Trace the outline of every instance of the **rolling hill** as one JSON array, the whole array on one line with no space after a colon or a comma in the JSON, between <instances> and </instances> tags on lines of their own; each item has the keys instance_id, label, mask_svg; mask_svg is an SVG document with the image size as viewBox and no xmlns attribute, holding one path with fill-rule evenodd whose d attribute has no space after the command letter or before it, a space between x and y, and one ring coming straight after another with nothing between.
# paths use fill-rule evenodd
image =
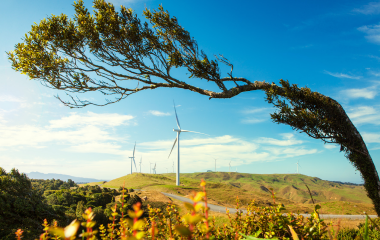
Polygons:
<instances>
[{"instance_id":1,"label":"rolling hill","mask_svg":"<svg viewBox=\"0 0 380 240\"><path fill-rule=\"evenodd\" d=\"M274 190L276 203L282 203L291 211L310 212L313 206L312 201L321 205L328 213L351 214L358 213L362 214L364 210L370 213L374 212L371 200L367 197L363 186L353 185L322 180L321 179L300 174L258 174L218 172L202 172L200 173L185 173L181 174L181 186L175 186L175 173L161 174L154 174L136 173L118 178L110 181L101 186L105 187L118 188L125 182L125 187L130 188L146 190L154 190L176 194L184 196L191 194L192 191L198 191L200 180L204 179L206 182L207 193L211 203L232 207L235 205L237 195L241 205L246 206L254 199L256 204L261 205L269 205L273 204L272 193L270 189ZM311 198L306 185L309 187L313 200Z\"/></svg>"}]
</instances>

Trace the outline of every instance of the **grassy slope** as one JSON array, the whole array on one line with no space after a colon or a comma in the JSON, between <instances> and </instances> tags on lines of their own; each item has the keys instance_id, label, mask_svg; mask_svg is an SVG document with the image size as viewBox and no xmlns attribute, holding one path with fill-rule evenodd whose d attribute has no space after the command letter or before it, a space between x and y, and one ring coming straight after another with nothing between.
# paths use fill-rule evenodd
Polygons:
<instances>
[{"instance_id":1,"label":"grassy slope","mask_svg":"<svg viewBox=\"0 0 380 240\"><path fill-rule=\"evenodd\" d=\"M351 214L362 214L363 210L369 213L374 213L370 199L366 195L363 186L354 186L335 183L299 174L257 174L214 172L200 173L188 173L181 174L181 186L175 186L175 173L153 175L136 173L112 180L104 184L103 187L108 187L117 188L125 183L125 188L130 188L150 190L156 190L185 196L189 194L193 191L197 191L201 179L205 179L208 196L211 200L210 203L234 207L237 195L243 206L248 204L253 198L258 205L264 206L272 204L273 200L269 189L273 187L276 197L276 203L283 203L289 211L304 213L312 211L313 205L308 192L304 184L307 184L313 196L314 201L322 205L322 213Z\"/></svg>"}]
</instances>

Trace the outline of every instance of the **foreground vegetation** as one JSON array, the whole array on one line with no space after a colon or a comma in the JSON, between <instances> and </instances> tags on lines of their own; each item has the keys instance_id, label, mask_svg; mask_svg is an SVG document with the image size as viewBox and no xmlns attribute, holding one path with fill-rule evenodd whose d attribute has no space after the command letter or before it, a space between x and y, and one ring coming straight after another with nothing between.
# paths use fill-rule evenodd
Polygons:
<instances>
[{"instance_id":1,"label":"foreground vegetation","mask_svg":"<svg viewBox=\"0 0 380 240\"><path fill-rule=\"evenodd\" d=\"M347 229L336 231L318 217L320 206L316 205L311 217L304 219L302 215L297 216L291 213L286 215L281 214L282 204L269 207L256 207L254 201L249 204L248 213L245 217L238 211L233 217L227 212L230 224L225 224L221 227L216 227L214 219L208 216L207 195L205 188L206 182L202 180L201 185L202 191L193 193L191 197L193 204L185 203L185 207L189 210L188 214L180 216L177 207L170 203L164 211L148 206L149 214L147 218L143 218L144 212L141 208L141 202L134 203L133 210L128 210L128 205L124 197L127 191L123 188L119 206L115 204L110 218L111 222L106 227L102 224L95 230L95 214L89 207L82 216L84 220L81 225L87 229L78 236L84 239L96 239L97 232L102 240L117 239L205 239L257 239L261 238L272 239L291 239L295 240L304 239L379 239L380 233L378 226L379 220L377 219L368 224L368 215L366 223L357 230ZM40 240L51 239L76 239L80 223L75 220L65 228L58 228L56 221L52 227L45 220L43 224L45 232L40 235ZM19 228L15 233L17 238L21 239L23 231ZM237 198L235 207L239 210L239 199ZM272 191L272 196L275 204L275 197ZM205 205L199 203L204 200Z\"/></svg>"},{"instance_id":2,"label":"foreground vegetation","mask_svg":"<svg viewBox=\"0 0 380 240\"><path fill-rule=\"evenodd\" d=\"M255 201L251 201L247 208L248 213L244 215L239 211L234 215L227 213L228 221L218 225L215 217L211 217L207 209L208 199L205 188L206 182L201 180L201 191L193 192L190 197L195 204L184 203L188 213L180 212L179 207L172 203L166 204L141 201L137 194L131 194L123 187L118 191L114 189L101 188L97 186L88 186L71 189L63 188L66 184L62 183L58 186L59 190L46 190L42 193L41 189L45 189L49 186L53 186L51 181L33 181L38 188L34 188L31 180L14 169L8 173L0 167L0 239L7 239L19 239L77 239L96 239L96 235L101 239L203 239L254 239L258 238L281 239L380 239L379 219L370 219L364 224L360 224L357 229L350 229L335 227L319 218L320 205L314 205L313 213L308 218L292 213L282 215L285 205L276 203L276 197L271 189L273 205L269 206L258 206ZM236 209L240 209L240 199L236 198ZM201 202L205 203L204 207Z\"/></svg>"}]
</instances>

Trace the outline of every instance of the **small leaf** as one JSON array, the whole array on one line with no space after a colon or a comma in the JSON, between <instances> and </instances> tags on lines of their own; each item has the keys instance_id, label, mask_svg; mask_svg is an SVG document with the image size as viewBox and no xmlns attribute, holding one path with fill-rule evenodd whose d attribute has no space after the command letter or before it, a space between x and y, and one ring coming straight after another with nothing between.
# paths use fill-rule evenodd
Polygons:
<instances>
[{"instance_id":1,"label":"small leaf","mask_svg":"<svg viewBox=\"0 0 380 240\"><path fill-rule=\"evenodd\" d=\"M177 225L176 227L175 225L175 230L182 236L189 236L191 235L191 231L186 227L185 226Z\"/></svg>"},{"instance_id":2,"label":"small leaf","mask_svg":"<svg viewBox=\"0 0 380 240\"><path fill-rule=\"evenodd\" d=\"M190 211L195 211L194 206L191 204L187 202L184 202L184 206Z\"/></svg>"}]
</instances>

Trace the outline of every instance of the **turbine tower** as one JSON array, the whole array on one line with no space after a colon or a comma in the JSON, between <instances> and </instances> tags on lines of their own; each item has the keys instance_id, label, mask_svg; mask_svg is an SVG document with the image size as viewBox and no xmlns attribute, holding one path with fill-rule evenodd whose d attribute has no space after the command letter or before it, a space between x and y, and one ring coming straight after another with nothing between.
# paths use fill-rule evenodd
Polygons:
<instances>
[{"instance_id":1,"label":"turbine tower","mask_svg":"<svg viewBox=\"0 0 380 240\"><path fill-rule=\"evenodd\" d=\"M155 165L153 169L154 170L154 174L156 174L156 162Z\"/></svg>"},{"instance_id":2,"label":"turbine tower","mask_svg":"<svg viewBox=\"0 0 380 240\"><path fill-rule=\"evenodd\" d=\"M139 165L140 163L140 172L141 174L141 169L142 157L140 159Z\"/></svg>"},{"instance_id":3,"label":"turbine tower","mask_svg":"<svg viewBox=\"0 0 380 240\"><path fill-rule=\"evenodd\" d=\"M231 162L230 160L229 167L229 172L231 172L230 167L231 169Z\"/></svg>"},{"instance_id":4,"label":"turbine tower","mask_svg":"<svg viewBox=\"0 0 380 240\"><path fill-rule=\"evenodd\" d=\"M178 151L177 166L176 181L176 185L179 186L180 184L180 149L179 136L181 132L190 132L204 134L204 133L197 132L185 130L182 130L179 123L178 117L177 115L174 101L173 101L176 118L176 122L177 122L178 129L173 129L173 131L177 132L177 136L175 140L172 148L168 158L169 158L176 144L178 140L178 142L177 147L178 145ZM207 135L206 133L205 135Z\"/></svg>"},{"instance_id":5,"label":"turbine tower","mask_svg":"<svg viewBox=\"0 0 380 240\"><path fill-rule=\"evenodd\" d=\"M132 161L133 159L133 163L135 164L136 173L137 171L137 169L135 161L135 156L134 155L135 153L136 141L135 144L133 152L133 156L128 158L131 158L131 175L132 173Z\"/></svg>"},{"instance_id":6,"label":"turbine tower","mask_svg":"<svg viewBox=\"0 0 380 240\"><path fill-rule=\"evenodd\" d=\"M215 160L215 173L216 171L216 160L218 160L214 158Z\"/></svg>"}]
</instances>

